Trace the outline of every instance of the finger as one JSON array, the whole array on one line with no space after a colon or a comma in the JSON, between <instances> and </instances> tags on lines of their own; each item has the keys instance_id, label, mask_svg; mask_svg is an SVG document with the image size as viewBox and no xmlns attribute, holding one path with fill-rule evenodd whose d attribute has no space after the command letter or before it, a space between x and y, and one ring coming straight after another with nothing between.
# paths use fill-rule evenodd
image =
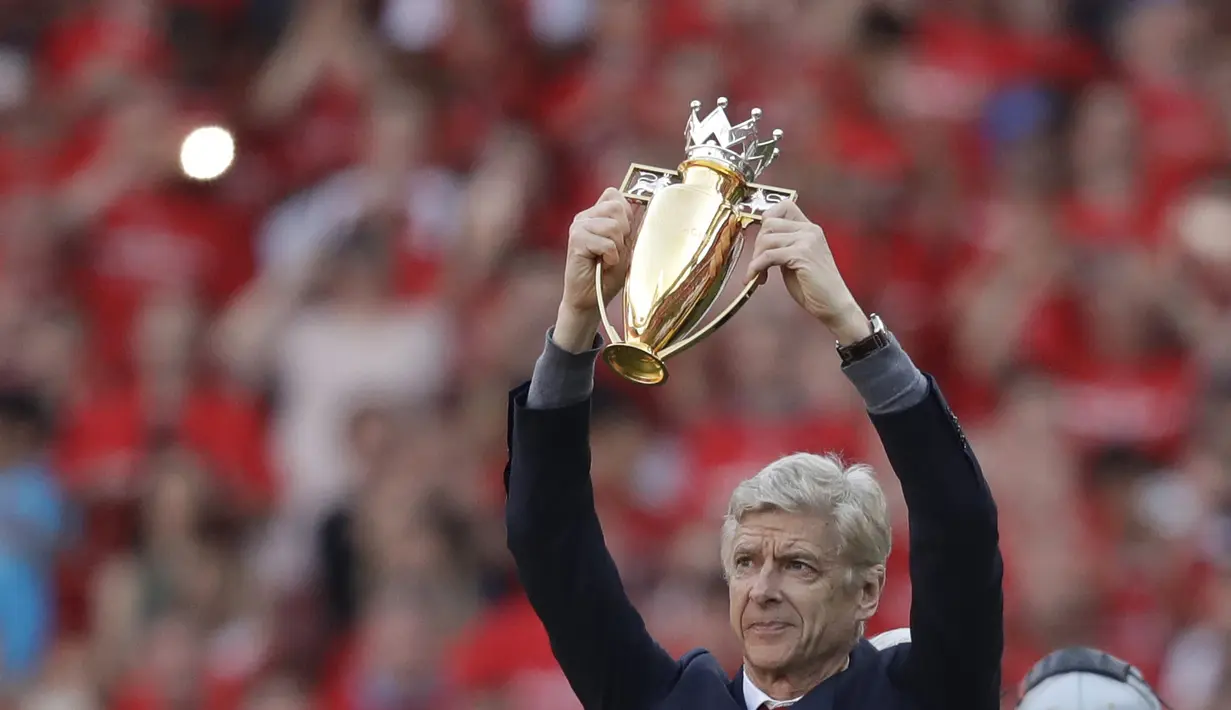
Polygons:
<instances>
[{"instance_id":1,"label":"finger","mask_svg":"<svg viewBox=\"0 0 1231 710\"><path fill-rule=\"evenodd\" d=\"M621 247L624 243L627 232L620 220L607 217L592 217L575 224L574 229L583 234L587 233L601 236L611 240Z\"/></svg>"},{"instance_id":2,"label":"finger","mask_svg":"<svg viewBox=\"0 0 1231 710\"><path fill-rule=\"evenodd\" d=\"M574 222L590 217L603 214L610 209L609 205L620 203L627 204L627 201L619 190L613 187L607 187L593 205L578 213L574 218Z\"/></svg>"},{"instance_id":3,"label":"finger","mask_svg":"<svg viewBox=\"0 0 1231 710\"><path fill-rule=\"evenodd\" d=\"M753 258L748 267L747 280L751 280L763 274L775 266L790 268L803 256L801 251L797 246L793 245L764 251Z\"/></svg>"},{"instance_id":4,"label":"finger","mask_svg":"<svg viewBox=\"0 0 1231 710\"><path fill-rule=\"evenodd\" d=\"M620 190L614 187L607 187L603 192L595 205L596 206L612 202L627 202Z\"/></svg>"},{"instance_id":5,"label":"finger","mask_svg":"<svg viewBox=\"0 0 1231 710\"><path fill-rule=\"evenodd\" d=\"M753 246L753 254L754 258L764 252L769 250L782 248L796 244L801 240L803 235L797 228L792 231L775 232L765 233L764 231L758 234Z\"/></svg>"},{"instance_id":6,"label":"finger","mask_svg":"<svg viewBox=\"0 0 1231 710\"><path fill-rule=\"evenodd\" d=\"M613 240L594 234L583 234L573 241L573 247L574 253L584 258L594 260L601 259L606 266L614 266L620 263L620 253L617 245Z\"/></svg>"},{"instance_id":7,"label":"finger","mask_svg":"<svg viewBox=\"0 0 1231 710\"><path fill-rule=\"evenodd\" d=\"M624 234L628 233L632 215L632 206L622 197L617 201L608 201L602 202L591 209L591 216L596 217L602 217L614 219L619 222Z\"/></svg>"},{"instance_id":8,"label":"finger","mask_svg":"<svg viewBox=\"0 0 1231 710\"><path fill-rule=\"evenodd\" d=\"M757 235L763 235L769 233L798 231L801 223L797 221L791 220L781 217L767 217L762 219L761 228Z\"/></svg>"},{"instance_id":9,"label":"finger","mask_svg":"<svg viewBox=\"0 0 1231 710\"><path fill-rule=\"evenodd\" d=\"M796 202L792 200L784 200L775 204L766 210L763 214L763 222L770 219L781 219L793 222L810 222L804 214Z\"/></svg>"}]
</instances>

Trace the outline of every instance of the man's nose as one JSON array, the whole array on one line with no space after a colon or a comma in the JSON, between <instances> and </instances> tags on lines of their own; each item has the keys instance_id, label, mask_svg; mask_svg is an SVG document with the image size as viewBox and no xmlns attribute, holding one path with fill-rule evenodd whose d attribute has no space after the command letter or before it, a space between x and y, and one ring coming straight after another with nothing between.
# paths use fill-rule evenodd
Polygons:
<instances>
[{"instance_id":1,"label":"man's nose","mask_svg":"<svg viewBox=\"0 0 1231 710\"><path fill-rule=\"evenodd\" d=\"M779 580L773 565L766 563L758 572L751 590L751 597L754 602L760 605L770 604L781 600Z\"/></svg>"}]
</instances>

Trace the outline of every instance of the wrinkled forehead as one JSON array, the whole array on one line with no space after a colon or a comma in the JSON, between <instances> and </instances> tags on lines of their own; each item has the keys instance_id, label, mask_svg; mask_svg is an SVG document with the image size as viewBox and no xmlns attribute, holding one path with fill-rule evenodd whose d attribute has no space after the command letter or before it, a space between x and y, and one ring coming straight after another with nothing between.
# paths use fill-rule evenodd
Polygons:
<instances>
[{"instance_id":1,"label":"wrinkled forehead","mask_svg":"<svg viewBox=\"0 0 1231 710\"><path fill-rule=\"evenodd\" d=\"M769 549L777 553L792 550L806 551L819 557L834 557L840 552L840 542L833 521L823 516L810 513L796 513L773 509L747 513L736 523L731 550L758 549Z\"/></svg>"}]
</instances>

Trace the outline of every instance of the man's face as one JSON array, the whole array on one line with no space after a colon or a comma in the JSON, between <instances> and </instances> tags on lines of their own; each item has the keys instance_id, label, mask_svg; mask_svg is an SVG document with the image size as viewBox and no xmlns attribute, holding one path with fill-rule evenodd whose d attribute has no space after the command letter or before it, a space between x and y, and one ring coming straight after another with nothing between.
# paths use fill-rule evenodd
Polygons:
<instances>
[{"instance_id":1,"label":"man's face","mask_svg":"<svg viewBox=\"0 0 1231 710\"><path fill-rule=\"evenodd\" d=\"M838 558L836 536L831 523L823 518L775 511L746 514L736 531L731 550L729 591L731 624L742 645L746 664L767 672L789 672L829 654L854 639L857 626L875 612L884 574L874 575L871 585L858 578L848 584L848 565Z\"/></svg>"}]
</instances>

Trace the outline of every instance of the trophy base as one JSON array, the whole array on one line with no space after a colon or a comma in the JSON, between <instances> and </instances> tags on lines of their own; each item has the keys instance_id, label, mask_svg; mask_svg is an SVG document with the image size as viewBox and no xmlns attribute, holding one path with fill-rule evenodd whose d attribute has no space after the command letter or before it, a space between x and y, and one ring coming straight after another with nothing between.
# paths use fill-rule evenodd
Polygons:
<instances>
[{"instance_id":1,"label":"trophy base","mask_svg":"<svg viewBox=\"0 0 1231 710\"><path fill-rule=\"evenodd\" d=\"M614 343L607 346L602 352L603 358L614 371L624 378L639 384L657 385L666 381L668 374L665 365L661 359L652 353L635 345L620 343Z\"/></svg>"}]
</instances>

